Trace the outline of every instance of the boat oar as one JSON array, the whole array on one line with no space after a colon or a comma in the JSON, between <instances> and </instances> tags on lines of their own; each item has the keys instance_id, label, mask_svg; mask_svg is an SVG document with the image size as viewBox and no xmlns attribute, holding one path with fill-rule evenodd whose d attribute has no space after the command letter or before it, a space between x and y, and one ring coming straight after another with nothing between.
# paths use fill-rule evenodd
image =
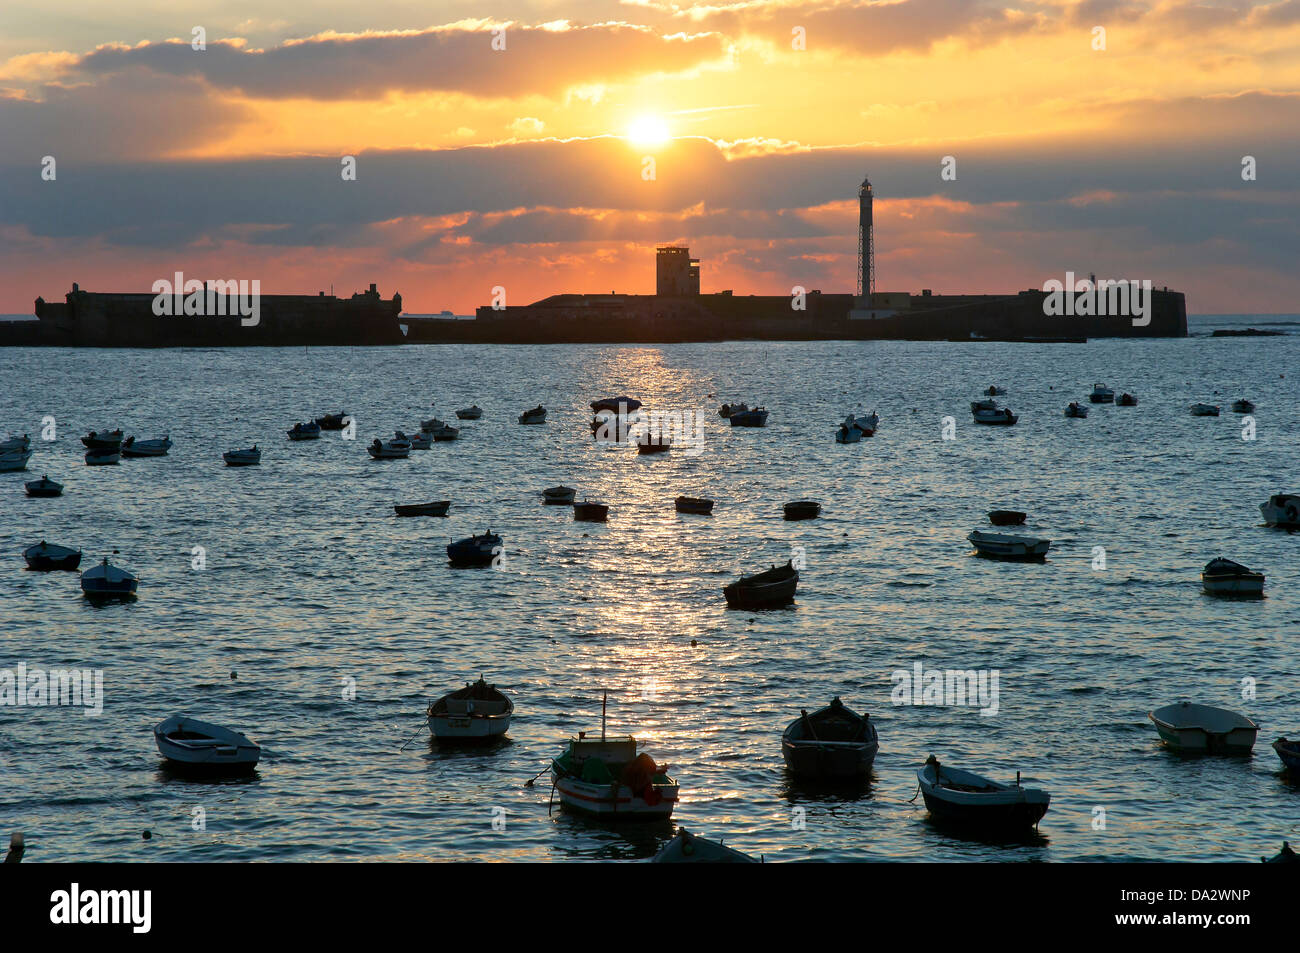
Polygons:
<instances>
[{"instance_id":1,"label":"boat oar","mask_svg":"<svg viewBox=\"0 0 1300 953\"><path fill-rule=\"evenodd\" d=\"M401 747L398 751L404 751L409 745L420 733L424 728L428 726L430 720L428 715L427 715L420 729L417 729L417 732L405 743Z\"/></svg>"}]
</instances>

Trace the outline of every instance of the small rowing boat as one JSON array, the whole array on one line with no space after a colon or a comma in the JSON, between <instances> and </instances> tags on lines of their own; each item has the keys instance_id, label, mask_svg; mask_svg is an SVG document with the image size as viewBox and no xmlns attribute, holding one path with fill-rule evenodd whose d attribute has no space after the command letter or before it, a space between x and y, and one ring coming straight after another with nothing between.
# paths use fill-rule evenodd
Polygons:
<instances>
[{"instance_id":1,"label":"small rowing boat","mask_svg":"<svg viewBox=\"0 0 1300 953\"><path fill-rule=\"evenodd\" d=\"M429 516L446 517L450 506L450 501L438 501L421 504L395 504L394 509L397 516L404 517Z\"/></svg>"},{"instance_id":2,"label":"small rowing boat","mask_svg":"<svg viewBox=\"0 0 1300 953\"><path fill-rule=\"evenodd\" d=\"M82 556L81 551L43 541L25 549L23 555L29 569L36 571L70 571L78 569Z\"/></svg>"},{"instance_id":3,"label":"small rowing boat","mask_svg":"<svg viewBox=\"0 0 1300 953\"><path fill-rule=\"evenodd\" d=\"M721 841L712 841L689 832L684 828L679 827L675 836L652 858L651 863L759 863L763 862L727 846Z\"/></svg>"},{"instance_id":4,"label":"small rowing boat","mask_svg":"<svg viewBox=\"0 0 1300 953\"><path fill-rule=\"evenodd\" d=\"M835 697L828 706L809 714L806 710L786 728L782 738L782 752L786 765L797 778L818 781L859 780L869 774L879 748L877 730L867 716L858 714L845 706L839 697Z\"/></svg>"},{"instance_id":5,"label":"small rowing boat","mask_svg":"<svg viewBox=\"0 0 1300 953\"><path fill-rule=\"evenodd\" d=\"M1014 785L997 782L975 773L942 765L932 754L917 775L924 801L933 821L993 831L1034 827L1047 811L1051 795L1045 790L1022 787L1019 771Z\"/></svg>"},{"instance_id":6,"label":"small rowing boat","mask_svg":"<svg viewBox=\"0 0 1300 953\"><path fill-rule=\"evenodd\" d=\"M80 586L85 596L93 600L100 599L104 600L119 599L126 600L135 598L138 588L138 580L135 575L124 569L111 565L106 556L101 564L81 573Z\"/></svg>"},{"instance_id":7,"label":"small rowing boat","mask_svg":"<svg viewBox=\"0 0 1300 953\"><path fill-rule=\"evenodd\" d=\"M799 577L798 571L794 569L790 561L783 567L775 567L755 575L742 578L722 589L729 609L762 610L784 607L794 601Z\"/></svg>"},{"instance_id":8,"label":"small rowing boat","mask_svg":"<svg viewBox=\"0 0 1300 953\"><path fill-rule=\"evenodd\" d=\"M64 488L62 484L52 480L47 475L38 480L24 483L25 489L28 496L42 498L57 497L61 495Z\"/></svg>"},{"instance_id":9,"label":"small rowing boat","mask_svg":"<svg viewBox=\"0 0 1300 953\"><path fill-rule=\"evenodd\" d=\"M153 730L157 746L168 766L174 770L208 774L236 774L252 772L260 758L260 746L238 732L217 725L180 715L174 715L155 726Z\"/></svg>"},{"instance_id":10,"label":"small rowing boat","mask_svg":"<svg viewBox=\"0 0 1300 953\"><path fill-rule=\"evenodd\" d=\"M1203 754L1248 754L1254 747L1259 726L1245 716L1229 710L1184 701L1165 706L1148 713L1160 737L1169 747L1184 753Z\"/></svg>"},{"instance_id":11,"label":"small rowing boat","mask_svg":"<svg viewBox=\"0 0 1300 953\"><path fill-rule=\"evenodd\" d=\"M1010 561L1044 561L1051 544L1049 540L1009 534L989 533L977 530L968 535L968 540L975 546L976 554L983 558Z\"/></svg>"},{"instance_id":12,"label":"small rowing boat","mask_svg":"<svg viewBox=\"0 0 1300 953\"><path fill-rule=\"evenodd\" d=\"M446 549L449 561L454 566L492 566L502 553L502 537L489 531L485 534L472 536L449 544Z\"/></svg>"},{"instance_id":13,"label":"small rowing boat","mask_svg":"<svg viewBox=\"0 0 1300 953\"><path fill-rule=\"evenodd\" d=\"M430 704L427 713L431 733L440 744L455 743L481 743L493 741L503 736L508 730L514 709L513 701L481 677L477 681L443 696Z\"/></svg>"}]
</instances>

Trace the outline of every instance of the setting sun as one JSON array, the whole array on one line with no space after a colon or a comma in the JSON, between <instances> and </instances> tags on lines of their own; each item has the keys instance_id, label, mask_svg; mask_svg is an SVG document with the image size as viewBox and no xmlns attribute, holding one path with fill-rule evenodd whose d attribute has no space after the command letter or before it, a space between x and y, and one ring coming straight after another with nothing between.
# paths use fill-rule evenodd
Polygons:
<instances>
[{"instance_id":1,"label":"setting sun","mask_svg":"<svg viewBox=\"0 0 1300 953\"><path fill-rule=\"evenodd\" d=\"M662 145L669 140L670 134L666 123L662 118L655 116L641 116L634 120L628 127L627 139L633 144L644 146L657 146Z\"/></svg>"}]
</instances>

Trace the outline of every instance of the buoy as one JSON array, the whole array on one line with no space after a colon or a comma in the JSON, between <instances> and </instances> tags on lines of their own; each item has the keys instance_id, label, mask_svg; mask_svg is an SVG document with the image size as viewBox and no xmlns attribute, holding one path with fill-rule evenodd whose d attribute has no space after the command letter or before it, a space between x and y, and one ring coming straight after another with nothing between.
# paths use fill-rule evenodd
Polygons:
<instances>
[{"instance_id":1,"label":"buoy","mask_svg":"<svg viewBox=\"0 0 1300 953\"><path fill-rule=\"evenodd\" d=\"M142 836L144 840L149 840L152 836L151 832L147 829L142 832Z\"/></svg>"}]
</instances>

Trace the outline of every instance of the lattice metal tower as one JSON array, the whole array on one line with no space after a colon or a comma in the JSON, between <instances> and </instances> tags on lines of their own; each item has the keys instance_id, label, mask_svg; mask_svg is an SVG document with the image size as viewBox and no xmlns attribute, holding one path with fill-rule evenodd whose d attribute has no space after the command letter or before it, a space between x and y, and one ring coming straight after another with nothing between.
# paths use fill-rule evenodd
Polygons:
<instances>
[{"instance_id":1,"label":"lattice metal tower","mask_svg":"<svg viewBox=\"0 0 1300 953\"><path fill-rule=\"evenodd\" d=\"M873 226L872 213L873 193L870 181L865 178L859 190L860 213L859 219L858 276L857 293L858 297L869 296L875 293L875 271Z\"/></svg>"}]
</instances>

